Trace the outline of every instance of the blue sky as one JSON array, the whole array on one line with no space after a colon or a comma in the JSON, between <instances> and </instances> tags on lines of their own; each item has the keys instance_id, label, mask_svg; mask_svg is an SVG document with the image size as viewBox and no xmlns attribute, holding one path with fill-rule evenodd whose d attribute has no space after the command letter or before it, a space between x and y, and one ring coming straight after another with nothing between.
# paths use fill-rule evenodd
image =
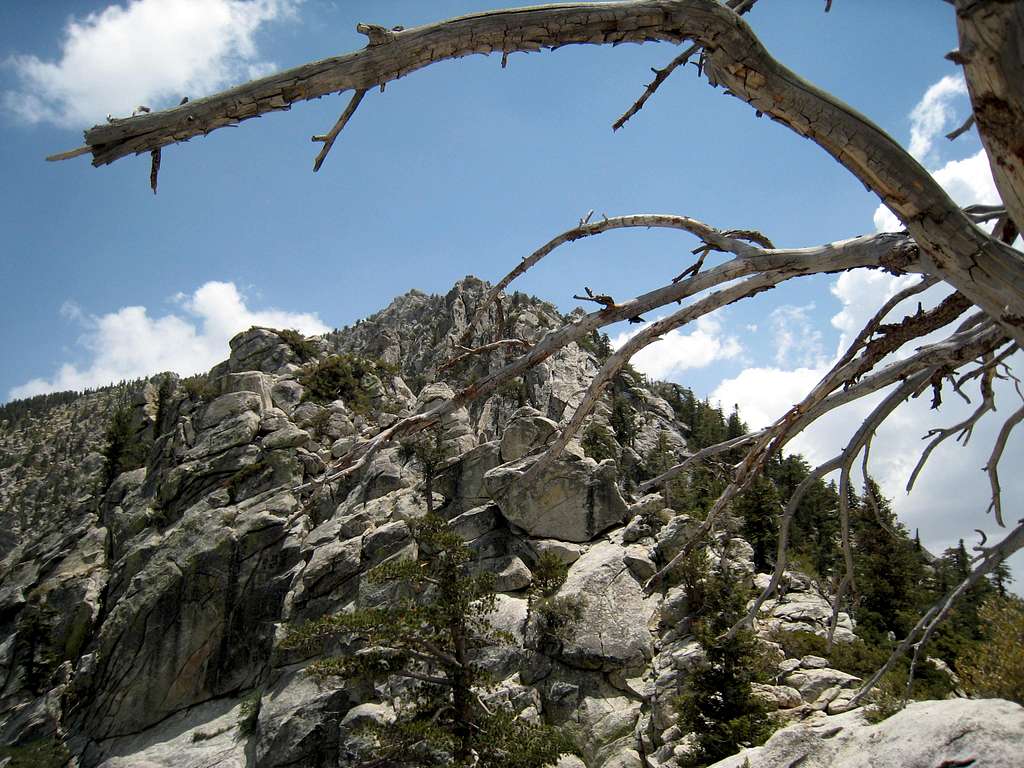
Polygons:
<instances>
[{"instance_id":1,"label":"blue sky","mask_svg":"<svg viewBox=\"0 0 1024 768\"><path fill-rule=\"evenodd\" d=\"M625 129L613 134L610 125L677 50L664 44L572 48L512 57L503 71L497 57L475 57L422 70L367 96L318 175L310 171L318 148L308 138L331 127L348 96L329 97L164 151L158 196L148 190L148 158L131 158L94 170L85 157L52 165L44 156L81 145L81 129L143 103L158 108L268 71L363 47L356 22L413 25L508 3L485 0L341 2L282 0L155 0L41 3L16 0L0 5L0 147L6 182L1 187L0 323L3 327L0 399L165 370L203 369L227 355L226 338L250 324L291 325L314 331L351 324L410 288L442 293L466 273L496 280L526 254L593 208L599 213L665 212L689 215L721 228L760 228L780 246L811 245L869 232L885 222L877 200L820 149L699 80L693 67L677 72ZM957 71L942 55L956 46L952 8L937 0L841 0L825 15L822 0L762 0L747 19L776 58L874 119L913 150L962 203L984 201L992 186L973 132L951 144L941 137L968 114ZM679 333L638 360L642 367L741 408L752 424L775 417L833 356L839 343L892 285L873 275L814 278L785 286ZM619 232L562 249L514 286L570 310L584 285L625 298L662 284L688 264L694 242L676 233ZM944 547L984 523L964 516L984 511L984 434L971 452L936 453L934 463L968 467L980 496L958 502L966 483L935 474L936 491L897 503L911 527L933 523L933 546ZM935 417L912 411L878 460L886 491L896 496L910 453ZM825 458L830 448L827 434L798 445L813 458ZM1010 477L1007 492L1020 500L1024 487ZM1004 466L1022 453L1016 440Z\"/></svg>"}]
</instances>

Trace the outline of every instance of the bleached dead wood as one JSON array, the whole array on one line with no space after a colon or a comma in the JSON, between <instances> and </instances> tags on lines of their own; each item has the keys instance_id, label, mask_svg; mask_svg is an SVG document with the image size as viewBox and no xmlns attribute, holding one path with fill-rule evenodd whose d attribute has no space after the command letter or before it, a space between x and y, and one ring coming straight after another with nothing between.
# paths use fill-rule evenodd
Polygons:
<instances>
[{"instance_id":1,"label":"bleached dead wood","mask_svg":"<svg viewBox=\"0 0 1024 768\"><path fill-rule=\"evenodd\" d=\"M1019 253L983 232L959 209L925 169L880 128L835 97L804 81L770 55L747 24L733 10L712 0L633 0L626 2L557 4L479 13L404 30L379 32L363 50L295 68L185 105L100 125L85 132L96 165L107 164L127 155L150 151L271 111L285 109L296 102L347 90L364 91L436 62L476 53L532 51L572 44L691 40L702 46L707 79L823 148L874 192L899 217L921 249L928 273L942 277L1003 325L1018 343L1024 343L1024 262ZM363 25L363 32L378 28Z\"/></svg>"}]
</instances>

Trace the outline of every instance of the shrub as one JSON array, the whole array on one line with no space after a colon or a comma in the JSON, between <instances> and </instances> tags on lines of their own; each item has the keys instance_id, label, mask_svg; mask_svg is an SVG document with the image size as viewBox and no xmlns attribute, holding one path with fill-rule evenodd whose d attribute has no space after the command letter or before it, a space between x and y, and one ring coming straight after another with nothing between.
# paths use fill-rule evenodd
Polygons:
<instances>
[{"instance_id":1,"label":"shrub","mask_svg":"<svg viewBox=\"0 0 1024 768\"><path fill-rule=\"evenodd\" d=\"M212 400L215 394L205 374L196 374L196 375L182 379L180 383L182 388L188 397L194 400L201 401Z\"/></svg>"},{"instance_id":2,"label":"shrub","mask_svg":"<svg viewBox=\"0 0 1024 768\"><path fill-rule=\"evenodd\" d=\"M396 369L381 362L346 354L339 354L330 356L306 369L299 380L305 389L304 399L321 403L328 403L337 399L343 400L350 409L357 413L368 413L372 407L372 399L364 384L364 379L368 376L382 376L393 375Z\"/></svg>"},{"instance_id":3,"label":"shrub","mask_svg":"<svg viewBox=\"0 0 1024 768\"><path fill-rule=\"evenodd\" d=\"M585 455L599 462L609 458L617 459L619 447L609 430L599 424L592 422L584 431L581 443Z\"/></svg>"},{"instance_id":4,"label":"shrub","mask_svg":"<svg viewBox=\"0 0 1024 768\"><path fill-rule=\"evenodd\" d=\"M261 709L261 701L262 691L258 689L252 692L244 698L239 709L238 722L237 720L238 731L241 736L248 736L253 734L257 731L259 714Z\"/></svg>"},{"instance_id":5,"label":"shrub","mask_svg":"<svg viewBox=\"0 0 1024 768\"><path fill-rule=\"evenodd\" d=\"M308 362L315 357L317 350L316 345L296 330L292 329L286 329L274 331L285 342L302 363Z\"/></svg>"},{"instance_id":6,"label":"shrub","mask_svg":"<svg viewBox=\"0 0 1024 768\"><path fill-rule=\"evenodd\" d=\"M1024 600L1011 595L1004 596L992 595L984 601L979 610L979 617L985 629L986 640L978 645L972 653L959 661L957 668L966 689L973 696L1002 698L1024 704L1024 610Z\"/></svg>"},{"instance_id":7,"label":"shrub","mask_svg":"<svg viewBox=\"0 0 1024 768\"><path fill-rule=\"evenodd\" d=\"M7 768L63 768L71 758L63 743L55 738L51 737L33 741L17 746L0 746L0 762Z\"/></svg>"}]
</instances>

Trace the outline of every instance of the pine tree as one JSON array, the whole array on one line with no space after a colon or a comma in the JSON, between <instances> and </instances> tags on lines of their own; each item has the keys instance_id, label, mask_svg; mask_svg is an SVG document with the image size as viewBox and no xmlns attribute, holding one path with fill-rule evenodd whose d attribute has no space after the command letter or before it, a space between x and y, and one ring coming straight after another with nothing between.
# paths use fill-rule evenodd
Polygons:
<instances>
[{"instance_id":1,"label":"pine tree","mask_svg":"<svg viewBox=\"0 0 1024 768\"><path fill-rule=\"evenodd\" d=\"M105 435L105 442L102 454L105 460L102 491L106 491L121 473L144 466L147 450L134 429L131 407L126 404L122 404L114 410Z\"/></svg>"},{"instance_id":2,"label":"pine tree","mask_svg":"<svg viewBox=\"0 0 1024 768\"><path fill-rule=\"evenodd\" d=\"M740 494L732 508L741 520L741 535L752 545L754 552L753 556L755 568L761 572L770 571L774 563L778 541L778 530L777 521L781 508L780 498L774 484L764 476L758 476L746 491Z\"/></svg>"},{"instance_id":3,"label":"pine tree","mask_svg":"<svg viewBox=\"0 0 1024 768\"><path fill-rule=\"evenodd\" d=\"M771 731L765 707L752 696L752 684L758 677L759 663L756 638L751 630L745 628L728 639L721 637L744 613L746 605L746 591L738 588L735 576L726 569L698 578L699 586L693 591L701 596L701 604L693 629L706 654L706 662L692 674L687 691L678 700L679 724L683 730L695 734L696 747L683 763L694 768L711 764L736 752L738 748L762 743ZM702 569L698 562L695 573Z\"/></svg>"},{"instance_id":4,"label":"pine tree","mask_svg":"<svg viewBox=\"0 0 1024 768\"><path fill-rule=\"evenodd\" d=\"M404 678L412 687L412 695L394 723L372 729L372 754L361 755L361 766L478 766L482 768L538 768L556 763L559 754L575 752L565 735L549 726L531 724L500 708L492 711L481 702L480 693L490 681L476 660L478 650L512 641L493 627L487 618L497 609L493 575L471 573L471 551L439 516L431 514L410 523L422 557L388 562L370 572L373 582L397 582L414 595L389 606L361 609L323 617L290 630L283 647L319 651L327 640L343 639L361 646L356 652L313 662L308 671L319 678Z\"/></svg>"},{"instance_id":5,"label":"pine tree","mask_svg":"<svg viewBox=\"0 0 1024 768\"><path fill-rule=\"evenodd\" d=\"M927 598L923 591L924 573L923 563L904 527L896 518L876 483L869 478L865 481L864 500L852 498L850 507L851 529L854 551L855 579L859 600L856 617L862 635L877 639L892 631L899 637L905 636L916 622L918 608Z\"/></svg>"}]
</instances>

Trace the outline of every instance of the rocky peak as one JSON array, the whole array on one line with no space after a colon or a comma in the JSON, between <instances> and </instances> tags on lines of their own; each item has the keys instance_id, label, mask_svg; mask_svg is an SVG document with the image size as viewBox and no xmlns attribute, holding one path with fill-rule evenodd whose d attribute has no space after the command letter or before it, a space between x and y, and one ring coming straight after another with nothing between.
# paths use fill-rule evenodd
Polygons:
<instances>
[{"instance_id":1,"label":"rocky peak","mask_svg":"<svg viewBox=\"0 0 1024 768\"><path fill-rule=\"evenodd\" d=\"M283 330L253 328L232 338L229 358L201 377L165 376L55 402L0 425L0 493L7 536L0 553L0 743L57 761L70 752L82 768L344 766L356 725L390 716L390 687L318 685L303 672L314 657L283 648L284 627L333 612L382 604L395 596L367 576L374 565L418 553L409 523L427 510L427 477L404 445L385 446L358 474L307 492L296 491L357 443L398 419L424 410L506 361L501 351L440 374L489 285L469 276L442 297L410 291L364 322L316 340ZM482 662L501 685L485 695L525 717L574 726L582 761L566 758L561 765L594 768L674 768L685 754L686 736L676 724L676 701L704 657L691 625L692 597L681 584L648 593L648 578L678 554L700 521L667 506L661 493L633 499L621 473L655 449L680 452L688 429L641 377L617 382L590 422L605 431L597 456L575 443L531 484L523 476L569 416L599 363L598 351L572 345L529 372L520 385L445 416L439 431L440 465L429 500L473 551L473 568L493 572L499 593L494 621L513 641ZM845 713L858 679L811 655L787 658L780 645L765 641L778 675L756 692L781 721ZM828 601L809 579L793 571L783 594L765 604L758 626L763 635L789 629L822 636L832 616ZM514 335L531 341L565 320L550 304L516 293L489 310L471 344ZM558 639L543 632L529 593L539 561L553 556L569 568L556 597L579 608L578 626ZM768 575L755 573L751 545L727 527L708 544L710 559L733 575L738 590L764 584ZM614 433L610 416L630 408L631 434ZM837 641L853 640L854 623L841 612ZM123 447L112 450L113 413L121 413ZM935 710L936 723L965 713Z\"/></svg>"}]
</instances>

